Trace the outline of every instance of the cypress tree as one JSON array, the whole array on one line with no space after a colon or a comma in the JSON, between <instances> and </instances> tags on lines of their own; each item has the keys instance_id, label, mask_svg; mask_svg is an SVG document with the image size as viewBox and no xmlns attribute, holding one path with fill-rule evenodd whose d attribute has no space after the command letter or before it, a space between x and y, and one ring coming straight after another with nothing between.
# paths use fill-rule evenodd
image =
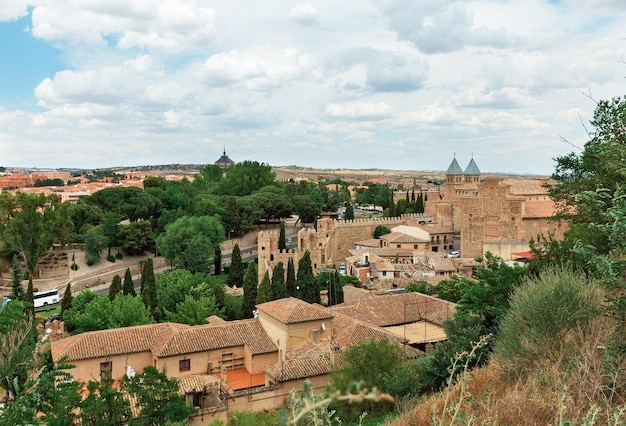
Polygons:
<instances>
[{"instance_id":1,"label":"cypress tree","mask_svg":"<svg viewBox=\"0 0 626 426\"><path fill-rule=\"evenodd\" d=\"M354 211L352 204L349 201L346 206L345 219L346 220L352 220L355 218Z\"/></svg>"},{"instance_id":2,"label":"cypress tree","mask_svg":"<svg viewBox=\"0 0 626 426\"><path fill-rule=\"evenodd\" d=\"M129 267L125 272L123 283L122 291L124 295L127 295L136 296L136 292L134 286L131 273Z\"/></svg>"},{"instance_id":3,"label":"cypress tree","mask_svg":"<svg viewBox=\"0 0 626 426\"><path fill-rule=\"evenodd\" d=\"M112 282L109 288L108 297L110 301L113 301L117 295L121 293L122 289L122 283L121 278L119 275L115 275L112 280Z\"/></svg>"},{"instance_id":4,"label":"cypress tree","mask_svg":"<svg viewBox=\"0 0 626 426\"><path fill-rule=\"evenodd\" d=\"M24 300L24 291L22 287L21 282L22 274L19 267L19 261L17 255L14 255L12 265L12 289L11 298L14 300Z\"/></svg>"},{"instance_id":5,"label":"cypress tree","mask_svg":"<svg viewBox=\"0 0 626 426\"><path fill-rule=\"evenodd\" d=\"M271 283L271 300L275 300L287 297L288 295L285 283L285 273L283 263L279 262L275 267L273 271Z\"/></svg>"},{"instance_id":6,"label":"cypress tree","mask_svg":"<svg viewBox=\"0 0 626 426\"><path fill-rule=\"evenodd\" d=\"M309 303L321 303L320 290L318 283L313 274L312 265L309 251L307 250L299 262L296 282L299 289L300 298Z\"/></svg>"},{"instance_id":7,"label":"cypress tree","mask_svg":"<svg viewBox=\"0 0 626 426\"><path fill-rule=\"evenodd\" d=\"M270 274L266 271L260 284L258 288L256 300L256 304L260 304L268 302L272 300L272 290L269 275Z\"/></svg>"},{"instance_id":8,"label":"cypress tree","mask_svg":"<svg viewBox=\"0 0 626 426\"><path fill-rule=\"evenodd\" d=\"M29 305L28 311L31 316L34 317L35 312L34 305L34 291L32 279L32 277L29 273L28 287L27 288L26 297L26 301Z\"/></svg>"},{"instance_id":9,"label":"cypress tree","mask_svg":"<svg viewBox=\"0 0 626 426\"><path fill-rule=\"evenodd\" d=\"M243 285L243 289L242 314L243 318L253 318L257 294L258 277L255 263L250 263L245 274Z\"/></svg>"},{"instance_id":10,"label":"cypress tree","mask_svg":"<svg viewBox=\"0 0 626 426\"><path fill-rule=\"evenodd\" d=\"M411 201L414 202L416 201L415 194L415 190L413 186L411 196Z\"/></svg>"},{"instance_id":11,"label":"cypress tree","mask_svg":"<svg viewBox=\"0 0 626 426\"><path fill-rule=\"evenodd\" d=\"M328 295L328 305L330 306L338 304L343 302L343 298L342 285L340 280L340 276L336 270L331 272L329 276Z\"/></svg>"},{"instance_id":12,"label":"cypress tree","mask_svg":"<svg viewBox=\"0 0 626 426\"><path fill-rule=\"evenodd\" d=\"M73 297L71 291L71 285L68 281L68 283L66 286L65 291L63 297L61 301L61 316L62 316L64 312L72 307L72 303Z\"/></svg>"},{"instance_id":13,"label":"cypress tree","mask_svg":"<svg viewBox=\"0 0 626 426\"><path fill-rule=\"evenodd\" d=\"M241 288L244 282L244 269L241 257L240 249L237 243L235 245L232 252L231 259L231 265L229 273L227 279L227 284L231 287L237 286L237 287Z\"/></svg>"},{"instance_id":14,"label":"cypress tree","mask_svg":"<svg viewBox=\"0 0 626 426\"><path fill-rule=\"evenodd\" d=\"M221 248L218 244L215 249L214 268L214 274L215 276L219 276L221 274L222 270L222 257Z\"/></svg>"},{"instance_id":15,"label":"cypress tree","mask_svg":"<svg viewBox=\"0 0 626 426\"><path fill-rule=\"evenodd\" d=\"M295 267L294 263L293 258L290 258L288 262L286 280L286 285L285 285L288 298L289 297L297 297Z\"/></svg>"},{"instance_id":16,"label":"cypress tree","mask_svg":"<svg viewBox=\"0 0 626 426\"><path fill-rule=\"evenodd\" d=\"M279 238L278 243L278 247L279 251L283 251L286 250L286 240L285 229L285 225L284 221L281 221L280 226Z\"/></svg>"},{"instance_id":17,"label":"cypress tree","mask_svg":"<svg viewBox=\"0 0 626 426\"><path fill-rule=\"evenodd\" d=\"M143 265L141 277L143 285L141 296L145 305L150 311L153 317L157 322L160 318L160 311L158 311L158 306L156 288L156 282L153 267L153 262L151 258L147 258Z\"/></svg>"}]
</instances>

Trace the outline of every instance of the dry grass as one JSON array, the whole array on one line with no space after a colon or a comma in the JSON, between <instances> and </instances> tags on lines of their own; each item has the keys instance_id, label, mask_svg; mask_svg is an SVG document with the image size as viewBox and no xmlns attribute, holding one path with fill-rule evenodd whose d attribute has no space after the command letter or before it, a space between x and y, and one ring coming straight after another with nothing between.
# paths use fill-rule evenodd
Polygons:
<instances>
[{"instance_id":1,"label":"dry grass","mask_svg":"<svg viewBox=\"0 0 626 426\"><path fill-rule=\"evenodd\" d=\"M626 420L625 407L626 401L619 389L624 389L626 362L619 360L607 368L605 348L614 331L614 324L608 317L601 317L594 322L591 333L569 335L569 351L549 363L538 361L532 372L524 376L517 376L509 371L505 371L493 360L488 366L466 373L452 386L440 393L421 398L388 426L449 425L453 424L480 425L533 425L584 424L588 425L623 424Z\"/></svg>"}]
</instances>

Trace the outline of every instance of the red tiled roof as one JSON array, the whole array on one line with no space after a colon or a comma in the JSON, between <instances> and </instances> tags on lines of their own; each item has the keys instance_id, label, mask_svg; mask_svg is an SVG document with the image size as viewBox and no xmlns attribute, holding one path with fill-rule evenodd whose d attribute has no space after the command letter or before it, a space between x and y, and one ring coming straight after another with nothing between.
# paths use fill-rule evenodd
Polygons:
<instances>
[{"instance_id":1,"label":"red tiled roof","mask_svg":"<svg viewBox=\"0 0 626 426\"><path fill-rule=\"evenodd\" d=\"M348 315L353 312L357 313L354 317L381 327L404 324L422 320L426 320L441 325L444 320L452 317L456 304L419 293L412 292L402 294L374 296L354 300L327 308L334 313L344 313Z\"/></svg>"},{"instance_id":2,"label":"red tiled roof","mask_svg":"<svg viewBox=\"0 0 626 426\"><path fill-rule=\"evenodd\" d=\"M168 339L178 330L190 327L187 325L172 323L163 323L97 331L84 333L62 339L52 344L52 352L53 360L58 361L62 356L67 356L69 361L96 358L114 355L137 353L151 350L153 346Z\"/></svg>"},{"instance_id":3,"label":"red tiled roof","mask_svg":"<svg viewBox=\"0 0 626 426\"><path fill-rule=\"evenodd\" d=\"M168 323L129 327L83 333L52 343L52 357L56 361L63 356L68 356L68 361L96 358L108 356L151 351L156 357L164 357L228 347L247 345L253 355L274 352L278 350L264 331L257 319L253 319L220 324L196 326L192 327L182 324Z\"/></svg>"},{"instance_id":4,"label":"red tiled roof","mask_svg":"<svg viewBox=\"0 0 626 426\"><path fill-rule=\"evenodd\" d=\"M179 330L170 337L167 341L153 349L154 356L165 357L188 353L199 352L222 348L247 345L252 354L259 354L277 352L276 348L259 323L258 319L252 319L220 324L204 325L192 327L184 330Z\"/></svg>"},{"instance_id":5,"label":"red tiled roof","mask_svg":"<svg viewBox=\"0 0 626 426\"><path fill-rule=\"evenodd\" d=\"M312 305L296 298L290 297L257 305L257 309L277 319L285 324L291 324L317 320L328 319L333 316L320 306Z\"/></svg>"}]
</instances>

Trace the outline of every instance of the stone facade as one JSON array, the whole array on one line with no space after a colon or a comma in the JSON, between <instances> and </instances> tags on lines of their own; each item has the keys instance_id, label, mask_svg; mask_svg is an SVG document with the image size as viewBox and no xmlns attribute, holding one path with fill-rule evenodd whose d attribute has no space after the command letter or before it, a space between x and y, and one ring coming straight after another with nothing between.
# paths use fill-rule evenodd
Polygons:
<instances>
[{"instance_id":1,"label":"stone facade","mask_svg":"<svg viewBox=\"0 0 626 426\"><path fill-rule=\"evenodd\" d=\"M298 262L307 250L310 254L314 273L317 273L319 269L332 265L336 268L346 257L350 256L350 250L354 249L356 242L371 239L375 228L381 225L390 228L402 225L415 226L433 223L433 216L425 214L409 214L393 218L381 218L359 219L340 221L329 219L322 219L317 221L317 230L310 228L301 229L297 236L297 249L293 250L279 251L278 246L279 233L275 231L261 231L258 235L258 268L259 284L267 271L271 277L273 268L281 261L286 268L288 260L292 258L297 271Z\"/></svg>"},{"instance_id":2,"label":"stone facade","mask_svg":"<svg viewBox=\"0 0 626 426\"><path fill-rule=\"evenodd\" d=\"M566 227L561 223L548 220L554 213L554 203L549 199L546 179L526 180L507 180L500 178L486 178L477 187L477 193L460 197L461 215L461 253L463 257L472 257L481 256L488 250L506 260L511 259L512 252L529 250L528 242L541 234L554 233L555 238L561 239Z\"/></svg>"}]
</instances>

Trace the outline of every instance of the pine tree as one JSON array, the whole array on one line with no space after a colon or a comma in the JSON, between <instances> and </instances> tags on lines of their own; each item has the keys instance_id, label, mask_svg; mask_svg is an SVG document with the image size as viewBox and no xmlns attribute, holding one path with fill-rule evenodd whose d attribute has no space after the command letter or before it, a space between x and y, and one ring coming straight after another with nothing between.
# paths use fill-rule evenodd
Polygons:
<instances>
[{"instance_id":1,"label":"pine tree","mask_svg":"<svg viewBox=\"0 0 626 426\"><path fill-rule=\"evenodd\" d=\"M286 250L286 240L285 229L285 225L284 221L281 221L280 226L279 238L278 243L278 247L279 251L283 251Z\"/></svg>"},{"instance_id":2,"label":"pine tree","mask_svg":"<svg viewBox=\"0 0 626 426\"><path fill-rule=\"evenodd\" d=\"M156 321L159 321L160 317L160 311L158 310L158 306L156 288L156 282L153 267L153 263L152 258L147 258L142 267L141 280L143 284L142 289L141 296L145 306L149 309L151 314Z\"/></svg>"},{"instance_id":3,"label":"pine tree","mask_svg":"<svg viewBox=\"0 0 626 426\"><path fill-rule=\"evenodd\" d=\"M118 294L121 293L122 289L122 283L121 278L119 275L115 275L112 280L111 284L109 288L108 297L110 301L113 301Z\"/></svg>"},{"instance_id":4,"label":"pine tree","mask_svg":"<svg viewBox=\"0 0 626 426\"><path fill-rule=\"evenodd\" d=\"M309 303L321 303L320 290L318 283L313 274L310 252L307 250L299 262L297 276L297 287L299 287L300 298Z\"/></svg>"},{"instance_id":5,"label":"pine tree","mask_svg":"<svg viewBox=\"0 0 626 426\"><path fill-rule=\"evenodd\" d=\"M275 300L287 297L288 295L285 283L285 273L283 263L279 262L273 270L272 278L271 283L271 300Z\"/></svg>"},{"instance_id":6,"label":"pine tree","mask_svg":"<svg viewBox=\"0 0 626 426\"><path fill-rule=\"evenodd\" d=\"M136 296L136 293L131 273L129 267L125 272L122 291L124 295L127 295Z\"/></svg>"},{"instance_id":7,"label":"pine tree","mask_svg":"<svg viewBox=\"0 0 626 426\"><path fill-rule=\"evenodd\" d=\"M65 311L71 309L73 297L71 291L71 285L69 282L66 286L65 291L63 297L61 301L61 317Z\"/></svg>"},{"instance_id":8,"label":"pine tree","mask_svg":"<svg viewBox=\"0 0 626 426\"><path fill-rule=\"evenodd\" d=\"M250 263L245 274L243 285L243 289L242 314L243 318L252 318L254 312L257 295L258 276L257 274L256 263Z\"/></svg>"},{"instance_id":9,"label":"pine tree","mask_svg":"<svg viewBox=\"0 0 626 426\"><path fill-rule=\"evenodd\" d=\"M286 288L287 297L297 297L295 267L294 263L293 258L289 258L287 269L286 282L285 286Z\"/></svg>"},{"instance_id":10,"label":"pine tree","mask_svg":"<svg viewBox=\"0 0 626 426\"><path fill-rule=\"evenodd\" d=\"M222 270L222 255L221 248L218 244L215 249L214 268L214 274L215 276L219 276L221 274Z\"/></svg>"},{"instance_id":11,"label":"pine tree","mask_svg":"<svg viewBox=\"0 0 626 426\"><path fill-rule=\"evenodd\" d=\"M231 287L237 287L241 288L244 282L244 269L241 257L240 248L236 243L232 251L231 260L231 265L229 273L227 279L227 284Z\"/></svg>"},{"instance_id":12,"label":"pine tree","mask_svg":"<svg viewBox=\"0 0 626 426\"><path fill-rule=\"evenodd\" d=\"M272 300L272 290L269 275L270 274L266 271L260 284L258 288L256 300L256 305L268 302Z\"/></svg>"},{"instance_id":13,"label":"pine tree","mask_svg":"<svg viewBox=\"0 0 626 426\"><path fill-rule=\"evenodd\" d=\"M355 216L354 214L354 210L352 205L349 201L346 206L345 216L345 220L354 220Z\"/></svg>"},{"instance_id":14,"label":"pine tree","mask_svg":"<svg viewBox=\"0 0 626 426\"><path fill-rule=\"evenodd\" d=\"M12 271L12 289L11 298L14 300L24 300L24 295L25 297L24 291L21 284L22 273L19 267L19 260L16 254L13 256Z\"/></svg>"}]
</instances>

